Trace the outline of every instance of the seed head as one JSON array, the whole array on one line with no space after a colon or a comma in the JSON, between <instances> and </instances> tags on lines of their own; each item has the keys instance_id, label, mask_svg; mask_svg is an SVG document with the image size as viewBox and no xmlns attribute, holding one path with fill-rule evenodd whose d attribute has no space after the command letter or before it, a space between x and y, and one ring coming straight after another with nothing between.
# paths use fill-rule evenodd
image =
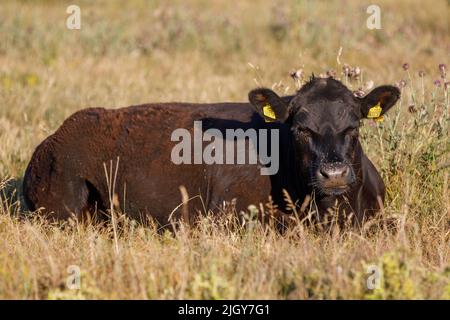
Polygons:
<instances>
[{"instance_id":1,"label":"seed head","mask_svg":"<svg viewBox=\"0 0 450 320\"><path fill-rule=\"evenodd\" d=\"M410 105L408 108L408 112L411 113L416 113L417 111L417 110L414 105Z\"/></svg>"},{"instance_id":2,"label":"seed head","mask_svg":"<svg viewBox=\"0 0 450 320\"><path fill-rule=\"evenodd\" d=\"M358 90L353 91L353 95L357 97L361 98L365 96L365 92L362 88L358 88Z\"/></svg>"},{"instance_id":3,"label":"seed head","mask_svg":"<svg viewBox=\"0 0 450 320\"><path fill-rule=\"evenodd\" d=\"M326 73L328 77L335 78L336 76L336 71L333 69L331 69L326 72Z\"/></svg>"},{"instance_id":4,"label":"seed head","mask_svg":"<svg viewBox=\"0 0 450 320\"><path fill-rule=\"evenodd\" d=\"M442 80L443 79L444 79L446 75L446 65L444 64L439 64L439 68Z\"/></svg>"},{"instance_id":5,"label":"seed head","mask_svg":"<svg viewBox=\"0 0 450 320\"><path fill-rule=\"evenodd\" d=\"M344 64L343 68L343 72L346 77L348 77L350 74L350 69L351 69L349 65L345 64Z\"/></svg>"},{"instance_id":6,"label":"seed head","mask_svg":"<svg viewBox=\"0 0 450 320\"><path fill-rule=\"evenodd\" d=\"M303 78L303 73L304 75L303 69L297 69L299 70L294 70L290 72L290 76L295 80L299 80Z\"/></svg>"},{"instance_id":7,"label":"seed head","mask_svg":"<svg viewBox=\"0 0 450 320\"><path fill-rule=\"evenodd\" d=\"M405 87L407 83L405 79L404 81L403 79L401 80L395 84L396 87L400 89L404 88Z\"/></svg>"}]
</instances>

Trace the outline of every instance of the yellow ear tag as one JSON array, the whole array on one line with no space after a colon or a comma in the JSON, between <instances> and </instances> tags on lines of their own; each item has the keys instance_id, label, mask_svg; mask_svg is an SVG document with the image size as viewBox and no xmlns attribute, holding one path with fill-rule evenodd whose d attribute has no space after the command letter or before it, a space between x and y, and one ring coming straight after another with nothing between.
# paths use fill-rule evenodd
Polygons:
<instances>
[{"instance_id":1,"label":"yellow ear tag","mask_svg":"<svg viewBox=\"0 0 450 320\"><path fill-rule=\"evenodd\" d=\"M367 118L376 119L380 117L382 110L381 106L379 101L378 104L370 108L368 112Z\"/></svg>"},{"instance_id":2,"label":"yellow ear tag","mask_svg":"<svg viewBox=\"0 0 450 320\"><path fill-rule=\"evenodd\" d=\"M263 107L263 113L266 118L270 118L269 119L265 119L266 122L272 122L276 120L276 116L274 111L270 105L268 104L264 106Z\"/></svg>"},{"instance_id":3,"label":"yellow ear tag","mask_svg":"<svg viewBox=\"0 0 450 320\"><path fill-rule=\"evenodd\" d=\"M382 115L378 117L373 119L374 121L379 122L383 122L384 120L384 116Z\"/></svg>"}]
</instances>

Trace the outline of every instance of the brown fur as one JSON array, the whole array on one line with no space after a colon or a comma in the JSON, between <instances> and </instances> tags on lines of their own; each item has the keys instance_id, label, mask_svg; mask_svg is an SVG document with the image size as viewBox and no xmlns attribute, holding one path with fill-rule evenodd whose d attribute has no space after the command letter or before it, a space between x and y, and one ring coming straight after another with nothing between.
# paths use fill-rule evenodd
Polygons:
<instances>
[{"instance_id":1,"label":"brown fur","mask_svg":"<svg viewBox=\"0 0 450 320\"><path fill-rule=\"evenodd\" d=\"M49 137L38 146L25 173L24 184L24 196L31 211L42 207L51 218L65 219L73 215L80 217L86 212L97 208L103 210L109 207L108 188L103 165L105 162L109 171L111 160L114 167L119 156L118 175L115 188L120 209L133 218L141 219L149 214L163 224L167 224L169 215L175 207L181 203L180 185L185 185L190 197L201 195L188 203L192 212L207 209L214 209L224 201L237 200L238 210L245 209L249 204L267 201L271 187L269 177L260 175L258 165L174 165L170 158L171 150L175 143L170 140L171 132L177 128L186 128L192 130L194 121L208 118L234 120L238 123L250 122L254 113L249 104L222 104L200 105L172 103L143 105L114 110L99 108L82 110L69 117L54 134Z\"/></svg>"}]
</instances>

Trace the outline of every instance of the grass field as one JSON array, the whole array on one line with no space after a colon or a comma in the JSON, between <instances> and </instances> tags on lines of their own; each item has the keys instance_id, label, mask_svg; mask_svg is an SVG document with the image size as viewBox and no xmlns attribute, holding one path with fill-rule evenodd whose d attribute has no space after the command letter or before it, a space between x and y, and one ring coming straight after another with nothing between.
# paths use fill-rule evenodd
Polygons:
<instances>
[{"instance_id":1,"label":"grass field","mask_svg":"<svg viewBox=\"0 0 450 320\"><path fill-rule=\"evenodd\" d=\"M66 8L75 1L24 1L0 1L0 192L0 299L141 299L190 298L223 299L231 298L330 299L450 299L449 102L450 3L446 1L375 1L381 8L381 30L368 30L366 8L373 2L361 1L144 1L77 1L81 9L81 30L66 29ZM387 187L387 198L383 215L362 228L319 232L295 222L284 235L249 218L236 222L229 213L217 220L209 212L196 229L183 226L175 233L161 232L125 219L105 228L74 223L53 225L26 211L20 201L20 185L25 168L36 146L75 111L87 107L119 107L155 101L188 101L193 102L246 101L248 91L257 86L271 87L281 94L294 92L312 74L334 74L352 89L367 92L372 85L397 84L402 88L402 98L382 123L365 122L361 133L364 149L381 173ZM80 290L72 290L65 285L74 268L81 270ZM372 290L367 287L370 266L378 268L381 276L378 288ZM359 76L342 72L347 68L360 71ZM395 226L394 230L387 228L387 221ZM297 70L296 80L289 75Z\"/></svg>"}]
</instances>

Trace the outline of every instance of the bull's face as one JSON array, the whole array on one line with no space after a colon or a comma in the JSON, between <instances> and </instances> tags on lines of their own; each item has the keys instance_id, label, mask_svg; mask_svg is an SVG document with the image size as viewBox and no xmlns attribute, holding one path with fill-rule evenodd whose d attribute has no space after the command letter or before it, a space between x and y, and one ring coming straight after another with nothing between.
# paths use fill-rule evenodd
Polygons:
<instances>
[{"instance_id":1,"label":"bull's face","mask_svg":"<svg viewBox=\"0 0 450 320\"><path fill-rule=\"evenodd\" d=\"M340 82L331 78L313 78L310 82L301 88L288 104L269 89L257 89L250 92L249 97L250 101L267 121L279 121L289 125L294 139L296 152L296 159L299 169L307 184L320 194L336 196L347 192L357 181L362 152L358 139L359 135L359 128L362 118L371 118L378 119L395 104L400 95L399 89L391 86L380 86L363 98L356 97Z\"/></svg>"}]
</instances>

